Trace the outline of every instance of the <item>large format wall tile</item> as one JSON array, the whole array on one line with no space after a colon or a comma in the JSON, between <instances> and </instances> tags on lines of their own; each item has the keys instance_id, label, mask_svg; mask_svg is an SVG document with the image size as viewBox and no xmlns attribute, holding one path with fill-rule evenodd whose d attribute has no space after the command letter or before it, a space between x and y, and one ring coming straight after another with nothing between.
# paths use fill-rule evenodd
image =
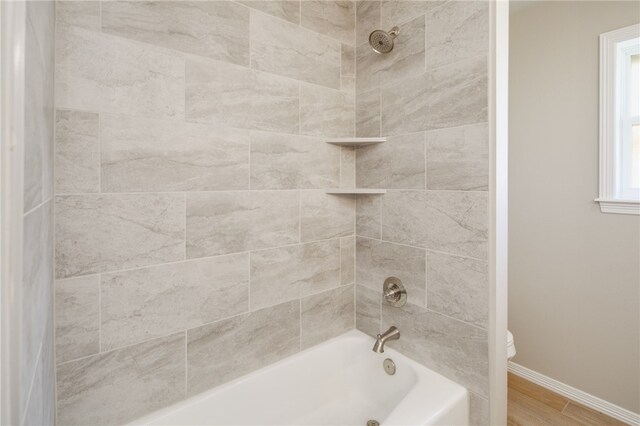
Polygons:
<instances>
[{"instance_id":1,"label":"large format wall tile","mask_svg":"<svg viewBox=\"0 0 640 426\"><path fill-rule=\"evenodd\" d=\"M265 366L295 353L299 350L300 334L300 304L298 300L224 320L187 331L187 369L188 373L187 384L188 395L196 394Z\"/></svg>"},{"instance_id":2,"label":"large format wall tile","mask_svg":"<svg viewBox=\"0 0 640 426\"><path fill-rule=\"evenodd\" d=\"M47 338L48 328L50 322L49 317L52 311L53 289L52 263L53 257L52 202L48 201L25 215L23 223L22 294L22 305L20 312L24 334L21 339L21 357L20 382L24 384L21 388L20 402L23 410L26 403L31 381L36 371L41 344Z\"/></svg>"},{"instance_id":3,"label":"large format wall tile","mask_svg":"<svg viewBox=\"0 0 640 426\"><path fill-rule=\"evenodd\" d=\"M300 134L329 137L345 137L354 135L355 98L352 93L327 88L315 85L301 84L300 91Z\"/></svg>"},{"instance_id":4,"label":"large format wall tile","mask_svg":"<svg viewBox=\"0 0 640 426\"><path fill-rule=\"evenodd\" d=\"M64 280L56 280L55 286L56 362L60 363L98 353L100 349L99 344L99 331L100 327L99 310L99 294L100 278L98 274L90 276L73 278Z\"/></svg>"},{"instance_id":5,"label":"large format wall tile","mask_svg":"<svg viewBox=\"0 0 640 426\"><path fill-rule=\"evenodd\" d=\"M302 296L320 292L340 285L340 243L338 239L333 240L302 244L280 248L257 251L251 253L251 279L250 292L251 310L255 310L300 298Z\"/></svg>"},{"instance_id":6,"label":"large format wall tile","mask_svg":"<svg viewBox=\"0 0 640 426\"><path fill-rule=\"evenodd\" d=\"M372 195L368 196L358 196L356 202L356 235L361 236L379 239L381 239L381 224L382 200L385 195L381 196L377 195Z\"/></svg>"},{"instance_id":7,"label":"large format wall tile","mask_svg":"<svg viewBox=\"0 0 640 426\"><path fill-rule=\"evenodd\" d=\"M103 351L165 335L182 330L192 328L224 318L243 313L248 311L249 257L247 253L177 263L110 274L103 274L101 284L101 346Z\"/></svg>"},{"instance_id":8,"label":"large format wall tile","mask_svg":"<svg viewBox=\"0 0 640 426\"><path fill-rule=\"evenodd\" d=\"M381 0L381 24L383 28L390 28L395 25L399 26L440 6L449 0Z\"/></svg>"},{"instance_id":9,"label":"large format wall tile","mask_svg":"<svg viewBox=\"0 0 640 426\"><path fill-rule=\"evenodd\" d=\"M358 93L356 96L356 136L361 137L378 137L381 133L381 116L380 89L376 89L362 93Z\"/></svg>"},{"instance_id":10,"label":"large format wall tile","mask_svg":"<svg viewBox=\"0 0 640 426\"><path fill-rule=\"evenodd\" d=\"M342 44L341 53L341 90L353 93L355 89L356 67L355 48L346 44Z\"/></svg>"},{"instance_id":11,"label":"large format wall tile","mask_svg":"<svg viewBox=\"0 0 640 426\"><path fill-rule=\"evenodd\" d=\"M427 241L428 228L432 223L426 218L427 206L427 195L425 191L388 191L382 198L382 239L413 246L426 247Z\"/></svg>"},{"instance_id":12,"label":"large format wall tile","mask_svg":"<svg viewBox=\"0 0 640 426\"><path fill-rule=\"evenodd\" d=\"M487 256L488 224L488 194L484 192L460 192L438 191L427 191L428 207L423 213L423 218L428 224L427 248L457 255L467 256L485 260Z\"/></svg>"},{"instance_id":13,"label":"large format wall tile","mask_svg":"<svg viewBox=\"0 0 640 426\"><path fill-rule=\"evenodd\" d=\"M355 207L356 203L354 198L350 196L340 196L330 195L321 190L308 190L301 192L301 204L300 211L301 227L300 232L302 242L353 235L355 222Z\"/></svg>"},{"instance_id":14,"label":"large format wall tile","mask_svg":"<svg viewBox=\"0 0 640 426\"><path fill-rule=\"evenodd\" d=\"M480 55L488 53L489 43L489 2L481 1L451 1L436 9L430 10L426 15L427 69L431 69Z\"/></svg>"},{"instance_id":15,"label":"large format wall tile","mask_svg":"<svg viewBox=\"0 0 640 426\"><path fill-rule=\"evenodd\" d=\"M357 20L356 27L356 44L357 46L363 43L367 43L369 38L370 33L376 29L380 29L380 1L376 0L358 0L356 7Z\"/></svg>"},{"instance_id":16,"label":"large format wall tile","mask_svg":"<svg viewBox=\"0 0 640 426\"><path fill-rule=\"evenodd\" d=\"M184 85L185 63L183 58L169 50L126 40L121 38L73 27L58 26L56 45L56 106L63 108L165 118L169 117L180 118L184 117Z\"/></svg>"},{"instance_id":17,"label":"large format wall tile","mask_svg":"<svg viewBox=\"0 0 640 426\"><path fill-rule=\"evenodd\" d=\"M62 425L113 425L122 424L175 402L184 397L185 389L185 332L135 345L63 364L57 367L58 395L58 423Z\"/></svg>"},{"instance_id":18,"label":"large format wall tile","mask_svg":"<svg viewBox=\"0 0 640 426\"><path fill-rule=\"evenodd\" d=\"M301 25L314 31L339 40L350 45L354 45L355 27L356 22L355 17L356 10L354 1L309 0L301 1Z\"/></svg>"},{"instance_id":19,"label":"large format wall tile","mask_svg":"<svg viewBox=\"0 0 640 426\"><path fill-rule=\"evenodd\" d=\"M380 333L381 311L381 299L382 291L373 290L364 286L356 285L356 328L361 331L373 337Z\"/></svg>"},{"instance_id":20,"label":"large format wall tile","mask_svg":"<svg viewBox=\"0 0 640 426\"><path fill-rule=\"evenodd\" d=\"M234 192L194 193L187 194L186 241L187 258L195 258L280 246L299 242L299 195L297 191L240 191Z\"/></svg>"},{"instance_id":21,"label":"large format wall tile","mask_svg":"<svg viewBox=\"0 0 640 426\"><path fill-rule=\"evenodd\" d=\"M340 239L340 260L341 264L340 268L341 272L340 283L344 285L354 283L355 281L355 265L356 263L355 236L348 237L344 237Z\"/></svg>"},{"instance_id":22,"label":"large format wall tile","mask_svg":"<svg viewBox=\"0 0 640 426\"><path fill-rule=\"evenodd\" d=\"M227 1L108 1L102 3L101 15L102 31L123 37L154 44L180 51L248 66L249 62L249 10L241 5Z\"/></svg>"},{"instance_id":23,"label":"large format wall tile","mask_svg":"<svg viewBox=\"0 0 640 426\"><path fill-rule=\"evenodd\" d=\"M301 349L310 347L322 342L330 338L335 337L351 329L354 327L354 285L348 285L302 299L301 304Z\"/></svg>"},{"instance_id":24,"label":"large format wall tile","mask_svg":"<svg viewBox=\"0 0 640 426\"><path fill-rule=\"evenodd\" d=\"M488 325L489 293L488 274L488 266L486 261L453 256L427 251L427 308L439 312L448 316L486 329Z\"/></svg>"},{"instance_id":25,"label":"large format wall tile","mask_svg":"<svg viewBox=\"0 0 640 426\"><path fill-rule=\"evenodd\" d=\"M189 58L186 64L186 117L188 121L297 134L299 130L299 83L293 80L266 73L251 70L247 68L217 61Z\"/></svg>"},{"instance_id":26,"label":"large format wall tile","mask_svg":"<svg viewBox=\"0 0 640 426\"><path fill-rule=\"evenodd\" d=\"M301 0L271 0L267 1L261 0L243 0L237 2L261 11L296 24L300 24L300 12Z\"/></svg>"},{"instance_id":27,"label":"large format wall tile","mask_svg":"<svg viewBox=\"0 0 640 426\"><path fill-rule=\"evenodd\" d=\"M425 154L424 133L420 132L406 135L386 138L388 142L358 150L356 165L357 187L371 188L408 189L425 189Z\"/></svg>"},{"instance_id":28,"label":"large format wall tile","mask_svg":"<svg viewBox=\"0 0 640 426\"><path fill-rule=\"evenodd\" d=\"M55 179L55 188L56 194L67 193L87 193L100 191L100 147L99 132L100 124L99 115L95 113L63 110L57 110L56 114Z\"/></svg>"},{"instance_id":29,"label":"large format wall tile","mask_svg":"<svg viewBox=\"0 0 640 426\"><path fill-rule=\"evenodd\" d=\"M55 215L56 219L56 277L61 278L149 265L184 259L184 196L180 194L144 194L110 195L63 196L56 197Z\"/></svg>"},{"instance_id":30,"label":"large format wall tile","mask_svg":"<svg viewBox=\"0 0 640 426\"><path fill-rule=\"evenodd\" d=\"M102 177L102 190L106 192L145 192L160 191L248 189L249 157L249 131L213 126L153 119L145 119L119 115L103 114L100 121Z\"/></svg>"},{"instance_id":31,"label":"large format wall tile","mask_svg":"<svg viewBox=\"0 0 640 426\"><path fill-rule=\"evenodd\" d=\"M488 131L486 122L481 124L431 131L426 133L426 154L427 188L433 190L487 190L489 177L488 144Z\"/></svg>"},{"instance_id":32,"label":"large format wall tile","mask_svg":"<svg viewBox=\"0 0 640 426\"><path fill-rule=\"evenodd\" d=\"M488 339L487 332L481 329L416 306L410 303L399 309L387 304L382 304L382 330L386 329L392 325L397 326L402 335L401 339L389 343L389 345L437 372L461 384L471 391L483 396L488 396Z\"/></svg>"},{"instance_id":33,"label":"large format wall tile","mask_svg":"<svg viewBox=\"0 0 640 426\"><path fill-rule=\"evenodd\" d=\"M53 193L53 176L54 80L53 76L54 62L53 38L55 14L53 3L27 2L27 15L24 39L24 78L25 82L24 93L24 201L24 211L28 212L51 197Z\"/></svg>"},{"instance_id":34,"label":"large format wall tile","mask_svg":"<svg viewBox=\"0 0 640 426\"><path fill-rule=\"evenodd\" d=\"M391 135L411 133L430 129L429 104L430 97L429 88L429 74L424 73L414 77L408 78L398 83L386 86L381 91L381 126L383 135Z\"/></svg>"},{"instance_id":35,"label":"large format wall tile","mask_svg":"<svg viewBox=\"0 0 640 426\"><path fill-rule=\"evenodd\" d=\"M100 31L100 2L92 0L58 0L55 2L56 12L56 21L57 25L72 25L95 31Z\"/></svg>"},{"instance_id":36,"label":"large format wall tile","mask_svg":"<svg viewBox=\"0 0 640 426\"><path fill-rule=\"evenodd\" d=\"M341 46L340 42L314 32L261 13L251 12L251 64L252 68L338 89L340 88L340 66Z\"/></svg>"},{"instance_id":37,"label":"large format wall tile","mask_svg":"<svg viewBox=\"0 0 640 426\"><path fill-rule=\"evenodd\" d=\"M341 152L339 148L326 143L322 139L291 135L253 131L251 135L251 189L278 189L323 188L338 187L340 178Z\"/></svg>"},{"instance_id":38,"label":"large format wall tile","mask_svg":"<svg viewBox=\"0 0 640 426\"><path fill-rule=\"evenodd\" d=\"M357 265L356 282L360 285L381 293L385 279L391 276L399 278L407 289L408 295L408 302L420 306L425 306L426 268L425 264L426 260L425 250L372 239L358 237L356 247Z\"/></svg>"}]
</instances>

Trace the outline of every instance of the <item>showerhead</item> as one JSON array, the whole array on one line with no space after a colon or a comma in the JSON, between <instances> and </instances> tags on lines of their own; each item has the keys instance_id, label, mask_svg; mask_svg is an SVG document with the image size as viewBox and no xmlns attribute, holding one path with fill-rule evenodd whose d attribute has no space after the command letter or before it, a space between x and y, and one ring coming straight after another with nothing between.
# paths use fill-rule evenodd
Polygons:
<instances>
[{"instance_id":1,"label":"showerhead","mask_svg":"<svg viewBox=\"0 0 640 426\"><path fill-rule=\"evenodd\" d=\"M369 42L371 46L376 53L383 54L389 53L393 49L394 45L394 40L399 33L399 27L394 27L388 32L381 30L376 30L371 33L369 37Z\"/></svg>"}]
</instances>

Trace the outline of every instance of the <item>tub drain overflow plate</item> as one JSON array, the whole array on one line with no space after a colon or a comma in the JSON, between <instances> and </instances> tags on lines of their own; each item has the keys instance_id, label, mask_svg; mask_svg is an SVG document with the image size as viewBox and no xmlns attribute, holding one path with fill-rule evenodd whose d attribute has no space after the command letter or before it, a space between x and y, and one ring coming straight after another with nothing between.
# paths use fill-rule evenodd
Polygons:
<instances>
[{"instance_id":1,"label":"tub drain overflow plate","mask_svg":"<svg viewBox=\"0 0 640 426\"><path fill-rule=\"evenodd\" d=\"M368 426L380 426L380 423L378 421L374 420L368 420L366 424Z\"/></svg>"},{"instance_id":2,"label":"tub drain overflow plate","mask_svg":"<svg viewBox=\"0 0 640 426\"><path fill-rule=\"evenodd\" d=\"M388 358L384 360L383 365L385 372L390 375L394 375L396 371L396 366L394 362L389 358Z\"/></svg>"}]
</instances>

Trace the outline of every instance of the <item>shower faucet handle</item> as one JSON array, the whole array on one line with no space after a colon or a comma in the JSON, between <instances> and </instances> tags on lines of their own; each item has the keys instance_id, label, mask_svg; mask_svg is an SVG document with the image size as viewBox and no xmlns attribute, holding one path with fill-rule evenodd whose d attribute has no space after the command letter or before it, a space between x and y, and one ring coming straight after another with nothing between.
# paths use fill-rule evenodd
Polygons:
<instances>
[{"instance_id":1,"label":"shower faucet handle","mask_svg":"<svg viewBox=\"0 0 640 426\"><path fill-rule=\"evenodd\" d=\"M395 307L401 307L406 304L407 296L407 292L401 280L396 277L389 277L384 281L383 290L383 296L387 303Z\"/></svg>"}]
</instances>

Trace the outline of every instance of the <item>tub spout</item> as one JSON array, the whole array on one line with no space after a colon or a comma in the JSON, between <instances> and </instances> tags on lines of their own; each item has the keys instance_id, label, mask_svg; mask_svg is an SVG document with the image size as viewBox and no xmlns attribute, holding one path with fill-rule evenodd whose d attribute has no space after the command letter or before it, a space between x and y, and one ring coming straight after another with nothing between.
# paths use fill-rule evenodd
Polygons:
<instances>
[{"instance_id":1,"label":"tub spout","mask_svg":"<svg viewBox=\"0 0 640 426\"><path fill-rule=\"evenodd\" d=\"M377 353L384 353L384 347L387 341L392 340L398 340L400 337L400 332L395 326L391 326L386 332L377 335L377 339L372 350Z\"/></svg>"}]
</instances>

